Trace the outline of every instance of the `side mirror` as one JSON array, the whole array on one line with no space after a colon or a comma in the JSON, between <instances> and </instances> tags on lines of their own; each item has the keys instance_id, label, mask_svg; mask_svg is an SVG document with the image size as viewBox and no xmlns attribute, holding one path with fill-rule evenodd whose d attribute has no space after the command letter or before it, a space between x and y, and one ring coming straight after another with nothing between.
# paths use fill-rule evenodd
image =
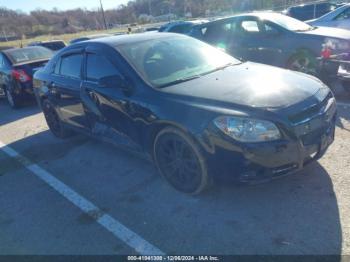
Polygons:
<instances>
[{"instance_id":1,"label":"side mirror","mask_svg":"<svg viewBox=\"0 0 350 262\"><path fill-rule=\"evenodd\" d=\"M114 76L109 76L101 78L98 83L99 87L104 88L118 88L126 92L130 92L132 89L131 85L129 84L127 80L125 80L122 76L118 75L112 75Z\"/></svg>"}]
</instances>

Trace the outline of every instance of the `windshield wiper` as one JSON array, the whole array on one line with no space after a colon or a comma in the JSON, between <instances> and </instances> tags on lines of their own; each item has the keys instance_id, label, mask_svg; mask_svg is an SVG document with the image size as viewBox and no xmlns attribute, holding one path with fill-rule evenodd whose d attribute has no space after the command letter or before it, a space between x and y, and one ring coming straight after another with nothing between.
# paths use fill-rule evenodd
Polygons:
<instances>
[{"instance_id":1,"label":"windshield wiper","mask_svg":"<svg viewBox=\"0 0 350 262\"><path fill-rule=\"evenodd\" d=\"M222 66L217 67L212 70L209 71L202 74L200 75L206 75L217 71L222 70L226 68L231 66L241 64L239 63L231 63L233 62L226 64Z\"/></svg>"},{"instance_id":2,"label":"windshield wiper","mask_svg":"<svg viewBox=\"0 0 350 262\"><path fill-rule=\"evenodd\" d=\"M180 78L168 83L158 86L160 88L168 87L169 86L174 85L188 81L198 78L203 77L201 76L207 75L216 71L222 70L226 68L231 66L241 64L239 63L235 63L229 62L231 63L225 64L225 65L214 68L214 69L204 73L195 75L193 76L188 77Z\"/></svg>"},{"instance_id":3,"label":"windshield wiper","mask_svg":"<svg viewBox=\"0 0 350 262\"><path fill-rule=\"evenodd\" d=\"M200 76L202 75L193 75L195 76L186 77L177 79L168 83L158 86L160 88L168 87L169 86L174 85L185 82L198 78L202 77Z\"/></svg>"}]
</instances>

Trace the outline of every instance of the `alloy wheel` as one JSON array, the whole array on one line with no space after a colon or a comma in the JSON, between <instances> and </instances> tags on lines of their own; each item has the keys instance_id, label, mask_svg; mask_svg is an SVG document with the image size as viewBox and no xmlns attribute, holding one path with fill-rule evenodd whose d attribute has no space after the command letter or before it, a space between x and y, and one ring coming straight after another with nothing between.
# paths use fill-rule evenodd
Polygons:
<instances>
[{"instance_id":1,"label":"alloy wheel","mask_svg":"<svg viewBox=\"0 0 350 262\"><path fill-rule=\"evenodd\" d=\"M48 102L44 102L43 106L43 110L45 118L50 129L54 134L55 135L59 137L61 133L61 123L58 115L54 108Z\"/></svg>"},{"instance_id":2,"label":"alloy wheel","mask_svg":"<svg viewBox=\"0 0 350 262\"><path fill-rule=\"evenodd\" d=\"M289 69L296 71L302 72L308 74L312 74L312 75L316 74L316 67L314 62L310 57L306 56L297 56L293 58L292 59L289 64Z\"/></svg>"},{"instance_id":3,"label":"alloy wheel","mask_svg":"<svg viewBox=\"0 0 350 262\"><path fill-rule=\"evenodd\" d=\"M202 180L202 169L198 158L192 147L182 138L174 134L163 134L157 142L155 152L158 165L162 173L169 183L178 190L187 193L193 193L200 187Z\"/></svg>"}]
</instances>

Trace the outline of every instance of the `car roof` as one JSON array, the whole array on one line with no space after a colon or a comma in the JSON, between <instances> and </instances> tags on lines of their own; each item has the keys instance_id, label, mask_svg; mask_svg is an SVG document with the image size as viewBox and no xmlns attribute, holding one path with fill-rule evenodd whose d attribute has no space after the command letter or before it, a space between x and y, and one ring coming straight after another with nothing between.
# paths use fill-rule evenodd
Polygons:
<instances>
[{"instance_id":1,"label":"car roof","mask_svg":"<svg viewBox=\"0 0 350 262\"><path fill-rule=\"evenodd\" d=\"M136 34L124 35L113 36L101 38L86 41L83 43L100 43L108 45L114 47L121 45L135 43L149 40L154 39L159 39L171 37L187 37L185 36L180 34L170 33L148 32L149 33L140 33Z\"/></svg>"},{"instance_id":2,"label":"car roof","mask_svg":"<svg viewBox=\"0 0 350 262\"><path fill-rule=\"evenodd\" d=\"M261 11L256 12L244 13L226 17L220 18L209 22L202 25L216 23L216 22L220 23L220 22L234 18L243 17L257 17L261 19L267 19L271 18L272 19L275 17L280 16L284 16L284 15L278 12L265 11Z\"/></svg>"},{"instance_id":3,"label":"car roof","mask_svg":"<svg viewBox=\"0 0 350 262\"><path fill-rule=\"evenodd\" d=\"M300 8L314 5L327 4L334 4L328 1L319 1L317 2L313 2L301 4L292 6L287 9L297 8Z\"/></svg>"}]
</instances>

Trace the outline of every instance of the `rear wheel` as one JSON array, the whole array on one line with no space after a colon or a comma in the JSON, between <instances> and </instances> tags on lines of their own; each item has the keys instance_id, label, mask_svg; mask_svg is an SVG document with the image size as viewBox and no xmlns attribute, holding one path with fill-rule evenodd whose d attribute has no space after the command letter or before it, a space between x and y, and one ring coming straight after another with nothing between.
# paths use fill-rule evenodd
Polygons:
<instances>
[{"instance_id":1,"label":"rear wheel","mask_svg":"<svg viewBox=\"0 0 350 262\"><path fill-rule=\"evenodd\" d=\"M8 103L9 104L11 108L18 108L20 104L20 100L18 96L10 91L11 90L5 89L6 96Z\"/></svg>"},{"instance_id":2,"label":"rear wheel","mask_svg":"<svg viewBox=\"0 0 350 262\"><path fill-rule=\"evenodd\" d=\"M162 130L156 137L154 144L154 159L160 173L173 187L179 191L189 194L198 194L204 191L209 186L211 181L209 177L206 162L199 148L191 138L183 132L175 128L168 127Z\"/></svg>"},{"instance_id":3,"label":"rear wheel","mask_svg":"<svg viewBox=\"0 0 350 262\"><path fill-rule=\"evenodd\" d=\"M47 100L44 100L42 104L43 112L48 126L51 132L57 137L61 138L65 138L71 135L72 131L67 129L63 124L53 105Z\"/></svg>"}]
</instances>

